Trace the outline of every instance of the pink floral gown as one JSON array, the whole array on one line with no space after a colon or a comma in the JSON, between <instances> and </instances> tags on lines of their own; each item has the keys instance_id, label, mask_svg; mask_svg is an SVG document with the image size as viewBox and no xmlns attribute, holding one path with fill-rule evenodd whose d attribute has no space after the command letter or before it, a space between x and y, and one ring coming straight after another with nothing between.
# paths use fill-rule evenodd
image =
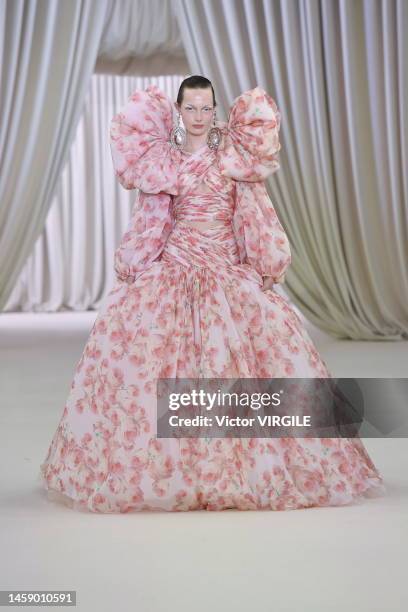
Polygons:
<instances>
[{"instance_id":1,"label":"pink floral gown","mask_svg":"<svg viewBox=\"0 0 408 612\"><path fill-rule=\"evenodd\" d=\"M110 130L112 158L117 178L125 189L140 189L131 221L115 254L116 282L103 302L74 375L68 399L39 474L50 498L70 505L74 509L102 513L113 513L149 510L170 511L239 509L244 510L279 510L348 504L366 495L385 493L384 482L359 438L157 438L155 382L158 377L330 377L330 373L288 301L272 290L262 291L262 276L271 276L277 281L292 261L288 240L265 188L264 179L278 169L280 114L274 100L258 87L239 96L232 105L227 123L217 122L224 135L217 151L204 146L190 155L171 147L168 136L173 125L173 102L155 85L142 91L136 91L112 121ZM205 221L207 227L195 225Z\"/></svg>"}]
</instances>

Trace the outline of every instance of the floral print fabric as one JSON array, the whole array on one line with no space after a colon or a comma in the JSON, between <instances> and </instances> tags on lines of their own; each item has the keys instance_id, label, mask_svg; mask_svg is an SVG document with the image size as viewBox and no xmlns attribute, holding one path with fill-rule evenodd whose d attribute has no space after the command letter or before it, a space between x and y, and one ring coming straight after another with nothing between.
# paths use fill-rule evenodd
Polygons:
<instances>
[{"instance_id":1,"label":"floral print fabric","mask_svg":"<svg viewBox=\"0 0 408 612\"><path fill-rule=\"evenodd\" d=\"M155 86L146 92L135 92L129 107L113 119L113 165L124 188L142 187L128 229L115 255L117 280L103 302L76 369L67 401L39 474L50 497L79 510L107 513L149 510L170 511L239 509L244 510L278 510L348 504L365 495L385 492L382 479L360 439L277 438L221 439L198 438L162 439L156 437L156 378L210 377L219 378L330 377L330 373L290 303L275 291L262 291L262 274L279 275L291 262L287 237L276 215L261 178L276 169L278 113L275 103L260 88L246 92L235 101L224 136L223 151L210 151L206 146L188 156L171 149L166 140L171 127L171 104ZM219 226L205 229L190 226L189 221L216 220Z\"/></svg>"},{"instance_id":2,"label":"floral print fabric","mask_svg":"<svg viewBox=\"0 0 408 612\"><path fill-rule=\"evenodd\" d=\"M174 200L179 200L195 187L198 199L205 193L224 194L234 188L233 207L227 214L232 224L239 251L240 262L251 266L262 276L271 276L277 280L291 263L291 255L289 242L262 180L278 169L280 114L273 99L259 87L239 95L230 109L228 122L216 122L223 135L218 151L212 151L206 145L195 155L187 156L170 145L169 135L173 119L173 108L170 99L155 84L142 91L135 91L121 111L113 117L110 130L112 158L116 176L126 189L140 188L140 192L130 223L115 254L115 268L119 279L133 281L141 271L148 268L161 254L175 221ZM204 199L201 206L197 205L189 212L191 219L197 220L226 218L222 210L209 216ZM217 206L216 198L212 205Z\"/></svg>"}]
</instances>

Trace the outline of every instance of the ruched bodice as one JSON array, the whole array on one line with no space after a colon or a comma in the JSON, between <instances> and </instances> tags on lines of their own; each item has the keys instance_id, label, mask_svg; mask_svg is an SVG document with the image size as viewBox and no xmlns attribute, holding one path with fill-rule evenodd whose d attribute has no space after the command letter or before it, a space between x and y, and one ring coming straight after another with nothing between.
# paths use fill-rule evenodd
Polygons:
<instances>
[{"instance_id":1,"label":"ruched bodice","mask_svg":"<svg viewBox=\"0 0 408 612\"><path fill-rule=\"evenodd\" d=\"M176 222L216 222L220 225L224 224L226 225L231 224L234 210L234 200L231 192L226 194L204 193L200 193L175 196L173 200L173 213Z\"/></svg>"},{"instance_id":2,"label":"ruched bodice","mask_svg":"<svg viewBox=\"0 0 408 612\"><path fill-rule=\"evenodd\" d=\"M235 190L234 181L224 177L215 171L208 171L200 175L191 172L191 164L194 160L194 156L200 160L200 152L204 147L195 153L183 153L185 163L181 167L178 184L179 194L172 197L173 201L172 210L175 223L179 225L190 225L202 230L218 227L232 227L235 202Z\"/></svg>"},{"instance_id":3,"label":"ruched bodice","mask_svg":"<svg viewBox=\"0 0 408 612\"><path fill-rule=\"evenodd\" d=\"M234 199L231 192L222 194L200 192L183 194L173 198L173 206L174 226L166 243L161 257L162 261L175 262L188 267L210 267L216 270L231 266L237 266L240 262L238 249L232 225ZM255 270L245 270L246 274L260 282ZM211 227L205 225L210 223Z\"/></svg>"},{"instance_id":4,"label":"ruched bodice","mask_svg":"<svg viewBox=\"0 0 408 612\"><path fill-rule=\"evenodd\" d=\"M172 211L174 222L173 228L165 245L160 259L169 263L175 263L195 269L211 268L218 271L241 268L240 274L261 284L260 278L256 271L240 265L239 251L232 225L235 201L235 187L233 181L221 176L212 166L213 154L202 155L202 148L194 153L186 156L180 170L178 184L179 194L173 196ZM191 172L192 164L200 164L208 170L201 174Z\"/></svg>"}]
</instances>

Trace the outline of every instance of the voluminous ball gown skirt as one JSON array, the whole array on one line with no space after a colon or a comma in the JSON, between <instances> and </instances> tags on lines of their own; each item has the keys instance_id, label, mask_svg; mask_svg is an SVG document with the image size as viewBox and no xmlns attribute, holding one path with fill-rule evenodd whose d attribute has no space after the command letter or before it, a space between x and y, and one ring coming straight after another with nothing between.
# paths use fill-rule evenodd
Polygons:
<instances>
[{"instance_id":1,"label":"voluminous ball gown skirt","mask_svg":"<svg viewBox=\"0 0 408 612\"><path fill-rule=\"evenodd\" d=\"M156 438L156 378L210 377L221 378L330 377L327 367L317 352L301 321L286 299L274 291L262 292L257 274L248 266L240 263L230 227L202 230L181 225L173 230L159 259L137 276L133 285L118 280L104 300L76 369L67 401L39 474L50 499L68 504L73 509L101 513L121 513L147 510L172 511L237 509L242 510L285 510L318 506L334 506L354 503L364 497L385 494L383 480L359 438Z\"/></svg>"}]
</instances>

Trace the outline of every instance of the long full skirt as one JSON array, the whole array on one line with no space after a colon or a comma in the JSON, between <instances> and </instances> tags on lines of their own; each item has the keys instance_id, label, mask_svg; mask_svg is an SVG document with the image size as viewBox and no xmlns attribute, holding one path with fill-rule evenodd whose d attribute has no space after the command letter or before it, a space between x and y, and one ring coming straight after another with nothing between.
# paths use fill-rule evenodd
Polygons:
<instances>
[{"instance_id":1,"label":"long full skirt","mask_svg":"<svg viewBox=\"0 0 408 612\"><path fill-rule=\"evenodd\" d=\"M158 378L278 378L285 377L310 378L331 376L297 314L286 298L275 291L262 291L259 275L246 264L240 264L233 239L226 229L200 231L194 228L179 227L173 231L160 258L138 275L132 284L117 280L103 302L76 368L67 400L39 474L50 499L67 504L77 510L101 513L119 513L148 510L153 511L223 510L233 508L243 510L283 510L355 503L365 497L385 494L383 480L359 438L187 438L161 438L156 436L156 382Z\"/></svg>"}]
</instances>

